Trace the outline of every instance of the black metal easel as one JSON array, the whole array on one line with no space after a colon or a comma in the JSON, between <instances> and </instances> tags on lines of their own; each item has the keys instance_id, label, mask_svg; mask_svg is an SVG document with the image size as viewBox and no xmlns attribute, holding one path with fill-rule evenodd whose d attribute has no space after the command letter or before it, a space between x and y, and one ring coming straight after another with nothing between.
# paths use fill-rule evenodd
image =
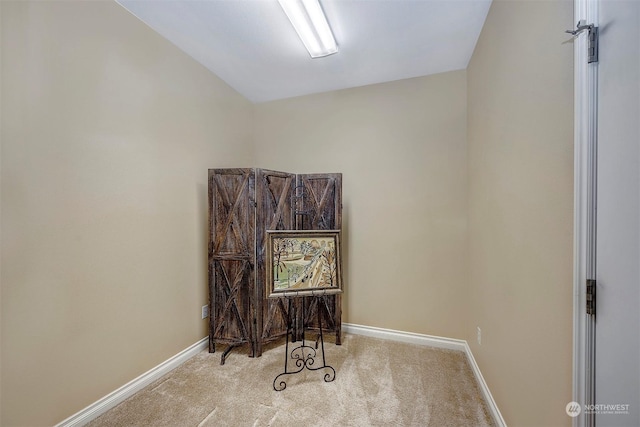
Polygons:
<instances>
[{"instance_id":1,"label":"black metal easel","mask_svg":"<svg viewBox=\"0 0 640 427\"><path fill-rule=\"evenodd\" d=\"M285 365L284 372L274 378L273 387L275 391L283 391L286 387L285 376L299 373L306 369L313 371L325 369L329 371L324 374L324 382L331 382L335 379L336 373L334 368L326 364L322 326L321 308L324 304L325 295L312 295L311 298L317 298L317 311L319 330L319 335L315 341L315 347L306 344L305 333L305 305L303 300L302 305L302 337L301 344L294 347L289 354L289 342L296 342L295 331L294 325L296 317L293 313L293 299L298 296L294 294L287 297L289 306L289 317L288 321L285 351ZM320 345L321 351L321 360L322 366L316 366L318 345ZM289 371L289 364L294 364L296 367Z\"/></svg>"}]
</instances>

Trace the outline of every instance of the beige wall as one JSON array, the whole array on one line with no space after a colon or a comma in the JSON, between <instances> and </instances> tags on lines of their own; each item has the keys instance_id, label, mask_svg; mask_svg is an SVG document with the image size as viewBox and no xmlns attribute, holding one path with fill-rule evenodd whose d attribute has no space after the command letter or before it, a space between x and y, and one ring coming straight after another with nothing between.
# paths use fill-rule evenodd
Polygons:
<instances>
[{"instance_id":1,"label":"beige wall","mask_svg":"<svg viewBox=\"0 0 640 427\"><path fill-rule=\"evenodd\" d=\"M200 307L207 302L207 168L252 164L251 104L190 58L148 28L114 2L2 2L2 249L2 425L53 425L206 336L206 322L200 319Z\"/></svg>"},{"instance_id":2,"label":"beige wall","mask_svg":"<svg viewBox=\"0 0 640 427\"><path fill-rule=\"evenodd\" d=\"M449 337L462 338L465 330L466 266L466 208L467 192L466 161L466 72L458 71L426 77L296 98L257 105L255 111L256 159L260 167L297 172L343 172L345 285L343 321L353 323Z\"/></svg>"},{"instance_id":3,"label":"beige wall","mask_svg":"<svg viewBox=\"0 0 640 427\"><path fill-rule=\"evenodd\" d=\"M206 303L206 168L252 166L295 172L342 172L344 178L345 322L467 339L508 425L569 425L563 406L571 399L572 133L572 46L561 31L573 26L570 1L495 1L468 70L285 100L253 106L113 2L0 2L2 41L1 204L2 425L46 425L61 421L206 335L206 323L200 319L200 306ZM533 38L522 26L527 21L546 29ZM482 347L475 344L475 326L483 328Z\"/></svg>"},{"instance_id":4,"label":"beige wall","mask_svg":"<svg viewBox=\"0 0 640 427\"><path fill-rule=\"evenodd\" d=\"M573 47L562 30L574 26L571 1L510 1L494 0L468 70L469 214L469 261L470 322L466 335L475 357L508 425L517 426L569 426L572 420L565 414L565 404L571 401L572 333L572 278L573 90L572 69ZM482 346L476 345L476 326L482 328Z\"/></svg>"}]
</instances>

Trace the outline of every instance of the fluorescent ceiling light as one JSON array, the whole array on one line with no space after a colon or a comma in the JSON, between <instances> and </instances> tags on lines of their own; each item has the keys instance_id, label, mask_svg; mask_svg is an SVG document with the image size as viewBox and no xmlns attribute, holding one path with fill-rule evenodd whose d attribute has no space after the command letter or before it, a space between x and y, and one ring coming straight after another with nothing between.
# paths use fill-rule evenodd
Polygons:
<instances>
[{"instance_id":1,"label":"fluorescent ceiling light","mask_svg":"<svg viewBox=\"0 0 640 427\"><path fill-rule=\"evenodd\" d=\"M318 0L277 0L280 4L309 53L312 58L324 57L338 52L338 48L328 23L320 5Z\"/></svg>"}]
</instances>

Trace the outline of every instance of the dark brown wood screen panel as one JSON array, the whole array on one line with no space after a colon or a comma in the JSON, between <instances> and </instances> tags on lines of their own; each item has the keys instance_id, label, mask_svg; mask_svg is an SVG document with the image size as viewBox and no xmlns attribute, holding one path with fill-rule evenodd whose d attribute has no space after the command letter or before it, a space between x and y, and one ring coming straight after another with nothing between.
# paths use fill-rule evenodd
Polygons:
<instances>
[{"instance_id":1,"label":"dark brown wood screen panel","mask_svg":"<svg viewBox=\"0 0 640 427\"><path fill-rule=\"evenodd\" d=\"M255 218L254 199L255 177L251 169L219 169L209 171L209 204L210 214L209 259L210 324L210 351L215 351L215 343L223 343L233 346L247 343L251 344L251 353L254 353L255 336L252 313L255 309L252 296L254 292L253 269L255 262Z\"/></svg>"},{"instance_id":2,"label":"dark brown wood screen panel","mask_svg":"<svg viewBox=\"0 0 640 427\"><path fill-rule=\"evenodd\" d=\"M284 336L287 332L288 306L279 299L275 300L267 298L265 281L266 277L265 265L266 243L266 230L289 230L295 227L295 223L292 206L292 196L296 181L296 174L257 169L256 174L258 184L256 188L257 200L257 218L256 227L257 253L256 284L256 301L258 306L257 310L256 329L258 333L256 344L258 356L262 353L262 344Z\"/></svg>"},{"instance_id":3,"label":"dark brown wood screen panel","mask_svg":"<svg viewBox=\"0 0 640 427\"><path fill-rule=\"evenodd\" d=\"M209 169L209 284L211 313L210 318L209 351L215 353L217 343L228 346L222 357L222 364L229 349L247 342L250 346L249 356L260 356L265 343L286 335L288 320L293 319L300 335L303 318L301 313L306 312L305 324L311 328L317 328L317 311L321 303L324 330L336 334L336 342L340 345L341 323L341 295L332 295L320 300L310 298L300 299L290 306L285 299L267 298L265 279L266 230L318 230L341 229L342 207L342 174L313 174L303 175L260 169L249 168L245 169Z\"/></svg>"},{"instance_id":4,"label":"dark brown wood screen panel","mask_svg":"<svg viewBox=\"0 0 640 427\"><path fill-rule=\"evenodd\" d=\"M333 174L302 174L297 176L297 187L302 195L302 207L303 215L298 215L298 229L305 230L318 230L341 229L342 211L342 174L337 173ZM335 333L337 345L341 344L341 295L328 295L322 299L304 298L305 310L301 312L307 313L303 323L310 329L319 329L317 310L319 310L322 317L322 327L327 333Z\"/></svg>"},{"instance_id":5,"label":"dark brown wood screen panel","mask_svg":"<svg viewBox=\"0 0 640 427\"><path fill-rule=\"evenodd\" d=\"M335 174L306 174L297 176L297 185L298 191L302 193L302 202L304 215L297 215L298 220L297 229L302 230L328 230L333 229L337 230L341 229L342 197L341 191L342 185L342 175L337 173Z\"/></svg>"}]
</instances>

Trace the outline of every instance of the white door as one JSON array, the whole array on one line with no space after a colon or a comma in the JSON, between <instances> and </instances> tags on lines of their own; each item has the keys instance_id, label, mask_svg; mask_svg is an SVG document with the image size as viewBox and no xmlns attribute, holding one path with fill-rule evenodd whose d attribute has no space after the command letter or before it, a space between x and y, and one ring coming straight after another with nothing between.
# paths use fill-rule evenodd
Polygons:
<instances>
[{"instance_id":1,"label":"white door","mask_svg":"<svg viewBox=\"0 0 640 427\"><path fill-rule=\"evenodd\" d=\"M640 164L640 0L599 0L599 18L600 46L598 72L597 167L596 266L595 365L595 407L591 408L595 414L596 427L640 427Z\"/></svg>"}]
</instances>

